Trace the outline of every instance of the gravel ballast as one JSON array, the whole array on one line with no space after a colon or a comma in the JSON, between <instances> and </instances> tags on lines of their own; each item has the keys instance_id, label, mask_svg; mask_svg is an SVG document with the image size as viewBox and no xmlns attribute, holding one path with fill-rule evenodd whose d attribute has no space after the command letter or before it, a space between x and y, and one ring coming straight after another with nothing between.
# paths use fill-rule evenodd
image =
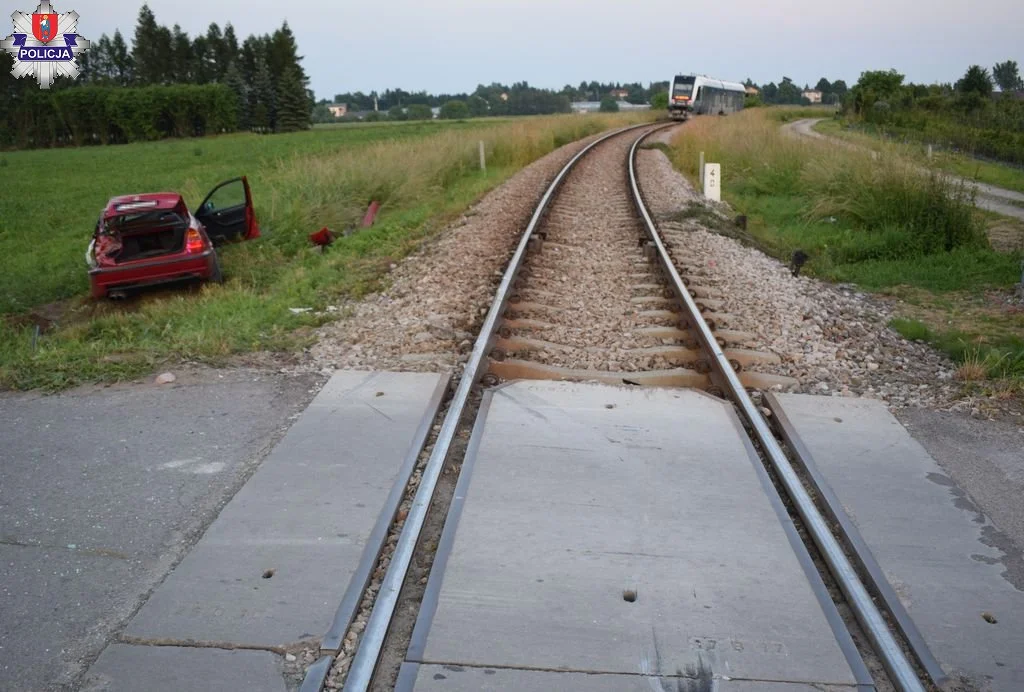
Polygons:
<instances>
[{"instance_id":1,"label":"gravel ballast","mask_svg":"<svg viewBox=\"0 0 1024 692\"><path fill-rule=\"evenodd\" d=\"M946 407L958 402L960 388L954 380L955 364L925 344L909 342L887 326L894 314L883 302L851 286L834 285L804 276L794 277L786 265L734 239L709 230L695 218L678 223L666 221L695 204L705 204L726 224L732 224L733 215L726 204L706 203L684 176L675 170L663 152L651 149L639 152L638 170L649 209L662 227L680 226L686 244L676 243L677 258L705 269L701 281L721 292L723 311L737 318L730 328L756 334L755 348L776 353L783 361L778 365L759 365L758 371L795 377L800 383L789 391L838 396L862 396L882 399L894 406L911 405ZM672 137L672 130L652 136L651 140L666 142Z\"/></svg>"}]
</instances>

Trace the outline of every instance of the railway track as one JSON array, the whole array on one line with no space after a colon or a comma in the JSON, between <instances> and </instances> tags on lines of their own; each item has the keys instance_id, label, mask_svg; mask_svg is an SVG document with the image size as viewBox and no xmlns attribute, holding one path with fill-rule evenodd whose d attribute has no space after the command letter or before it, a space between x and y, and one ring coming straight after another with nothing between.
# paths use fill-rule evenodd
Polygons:
<instances>
[{"instance_id":1,"label":"railway track","mask_svg":"<svg viewBox=\"0 0 1024 692\"><path fill-rule=\"evenodd\" d=\"M322 658L308 670L302 692L322 689L328 676L347 691L392 688L408 644L423 588L437 545L436 537L423 538L428 526L435 534L443 524L479 404L479 388L519 379L598 381L604 383L698 388L732 402L761 458L820 561L822 570L857 623L849 622L884 668L879 687L922 691L938 680L927 679L933 663L904 625L897 604L883 596L880 608L858 571L865 566L852 547L831 531L827 508L818 505L749 392L791 383L784 377L758 372L758 367L778 362L775 354L754 350L754 337L737 329L724 311L713 274L686 261L685 234L660 231L645 204L635 162L645 139L665 124L630 127L595 140L568 162L543 195L509 262L459 382L421 456L419 466L374 572L384 578L362 593L363 615L354 622L337 623L322 648ZM343 646L355 656L335 661ZM403 612L406 624L396 624Z\"/></svg>"}]
</instances>

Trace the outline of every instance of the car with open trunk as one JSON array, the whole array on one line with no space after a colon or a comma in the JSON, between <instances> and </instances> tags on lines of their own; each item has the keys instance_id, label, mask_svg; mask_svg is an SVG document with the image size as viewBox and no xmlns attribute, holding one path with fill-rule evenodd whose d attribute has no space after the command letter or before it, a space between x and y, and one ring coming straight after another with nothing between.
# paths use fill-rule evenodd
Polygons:
<instances>
[{"instance_id":1,"label":"car with open trunk","mask_svg":"<svg viewBox=\"0 0 1024 692\"><path fill-rule=\"evenodd\" d=\"M131 290L154 285L191 280L219 282L223 279L215 245L230 241L254 239L260 236L247 177L241 177L222 182L211 191L195 213L190 212L181 194L164 192L120 196L110 199L100 216L86 254L93 298L123 297Z\"/></svg>"}]
</instances>

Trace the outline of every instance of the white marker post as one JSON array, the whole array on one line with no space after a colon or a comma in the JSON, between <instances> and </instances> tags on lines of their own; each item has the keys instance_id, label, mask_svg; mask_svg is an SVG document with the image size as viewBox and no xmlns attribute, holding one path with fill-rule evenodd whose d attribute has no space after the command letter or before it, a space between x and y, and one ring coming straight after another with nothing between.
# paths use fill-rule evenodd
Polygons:
<instances>
[{"instance_id":1,"label":"white marker post","mask_svg":"<svg viewBox=\"0 0 1024 692\"><path fill-rule=\"evenodd\" d=\"M721 201L721 166L717 163L709 163L704 166L705 172L703 184L705 198L717 202Z\"/></svg>"},{"instance_id":2,"label":"white marker post","mask_svg":"<svg viewBox=\"0 0 1024 692\"><path fill-rule=\"evenodd\" d=\"M702 189L704 185L705 165L705 153L701 150L699 157L699 183Z\"/></svg>"},{"instance_id":3,"label":"white marker post","mask_svg":"<svg viewBox=\"0 0 1024 692\"><path fill-rule=\"evenodd\" d=\"M479 150L480 168L482 171L486 171L485 154L485 144L483 140L479 140Z\"/></svg>"},{"instance_id":4,"label":"white marker post","mask_svg":"<svg viewBox=\"0 0 1024 692\"><path fill-rule=\"evenodd\" d=\"M933 157L933 146L932 144L928 144L927 149L927 155L928 159L932 159Z\"/></svg>"}]
</instances>

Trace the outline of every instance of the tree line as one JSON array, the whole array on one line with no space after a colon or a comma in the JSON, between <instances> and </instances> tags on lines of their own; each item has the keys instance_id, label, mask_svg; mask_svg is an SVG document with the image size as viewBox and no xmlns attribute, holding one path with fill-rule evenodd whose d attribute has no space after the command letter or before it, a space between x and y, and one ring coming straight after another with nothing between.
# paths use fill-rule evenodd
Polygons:
<instances>
[{"instance_id":1,"label":"tree line","mask_svg":"<svg viewBox=\"0 0 1024 692\"><path fill-rule=\"evenodd\" d=\"M425 91L410 92L399 88L367 93L359 91L335 94L333 101L322 99L314 110L313 116L314 122L327 122L363 119L415 120L429 118L430 109L439 108L441 118L530 115L571 112L571 103L579 101L602 101L612 96L637 105L650 103L653 96L660 92L667 92L668 82L652 82L646 88L639 83L599 82L581 82L579 86L566 85L559 90L534 87L524 81L507 85L499 83L481 84L472 92L431 94ZM335 118L327 108L334 104L345 104L349 113L341 118Z\"/></svg>"},{"instance_id":2,"label":"tree line","mask_svg":"<svg viewBox=\"0 0 1024 692\"><path fill-rule=\"evenodd\" d=\"M1009 60L995 65L992 71L978 65L969 66L962 77L954 83L923 84L905 83L905 76L895 70L863 72L844 103L844 113L852 123L881 130L887 134L910 138L1017 164L1024 164L1024 87L1016 61Z\"/></svg>"},{"instance_id":3,"label":"tree line","mask_svg":"<svg viewBox=\"0 0 1024 692\"><path fill-rule=\"evenodd\" d=\"M0 58L0 146L38 147L77 144L127 142L173 136L199 136L242 129L263 132L287 132L310 127L313 97L293 33L286 22L271 34L250 36L240 43L230 22L222 29L213 22L205 34L191 38L177 24L170 28L160 25L150 7L142 5L130 45L118 29L111 38L105 34L77 58L81 74L78 80L58 79L50 91L41 91L32 79L15 80L10 74L13 59L4 52Z\"/></svg>"}]
</instances>

